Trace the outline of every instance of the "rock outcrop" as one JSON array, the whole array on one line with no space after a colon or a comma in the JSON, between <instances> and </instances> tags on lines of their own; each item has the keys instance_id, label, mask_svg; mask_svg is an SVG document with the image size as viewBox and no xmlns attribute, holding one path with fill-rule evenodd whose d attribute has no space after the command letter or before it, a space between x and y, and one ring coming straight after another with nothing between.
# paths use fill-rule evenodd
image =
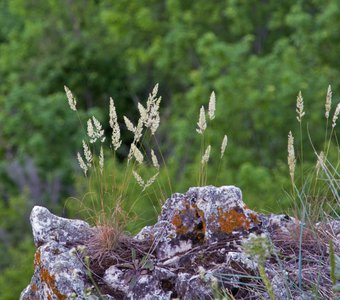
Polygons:
<instances>
[{"instance_id":1,"label":"rock outcrop","mask_svg":"<svg viewBox=\"0 0 340 300\"><path fill-rule=\"evenodd\" d=\"M312 289L318 284L320 294L326 298L332 296L328 265L329 250L327 245L330 238L334 239L336 252L339 252L340 222L316 225L313 232L297 220L286 215L263 215L249 209L242 200L242 193L237 187L231 186L215 187L209 186L192 188L185 194L175 194L166 201L156 224L144 227L135 237L125 237L113 248L97 256L90 244L99 228L91 228L86 222L61 218L53 215L44 207L34 207L31 214L31 221L35 245L37 249L34 260L35 270L30 284L21 294L20 300L47 299L220 299L228 295L238 299L269 299L271 293L265 285L263 276L259 272L259 264L263 264L266 276L271 283L272 291L277 299L313 299ZM252 255L246 248L254 237L267 241L257 254ZM302 255L301 268L299 273L297 256L300 249ZM299 278L303 281L302 291L298 289ZM304 238L299 249L300 235ZM265 259L259 261L259 255ZM314 261L309 258L318 257Z\"/></svg>"}]
</instances>

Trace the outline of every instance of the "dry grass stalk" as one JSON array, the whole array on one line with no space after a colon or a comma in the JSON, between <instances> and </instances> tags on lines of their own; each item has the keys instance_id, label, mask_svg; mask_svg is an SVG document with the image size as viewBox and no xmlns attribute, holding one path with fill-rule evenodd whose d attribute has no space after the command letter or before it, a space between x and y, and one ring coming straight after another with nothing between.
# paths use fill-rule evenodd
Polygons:
<instances>
[{"instance_id":1,"label":"dry grass stalk","mask_svg":"<svg viewBox=\"0 0 340 300\"><path fill-rule=\"evenodd\" d=\"M321 151L319 155L317 155L316 171L316 175L317 177L321 168L324 163L325 157L325 155L323 151Z\"/></svg>"},{"instance_id":2,"label":"dry grass stalk","mask_svg":"<svg viewBox=\"0 0 340 300\"><path fill-rule=\"evenodd\" d=\"M99 166L101 174L103 173L104 165L104 157L103 148L102 145L100 149L99 162Z\"/></svg>"},{"instance_id":3,"label":"dry grass stalk","mask_svg":"<svg viewBox=\"0 0 340 300\"><path fill-rule=\"evenodd\" d=\"M289 171L292 183L294 183L294 176L296 163L294 147L294 138L290 130L288 137L288 161Z\"/></svg>"}]
</instances>

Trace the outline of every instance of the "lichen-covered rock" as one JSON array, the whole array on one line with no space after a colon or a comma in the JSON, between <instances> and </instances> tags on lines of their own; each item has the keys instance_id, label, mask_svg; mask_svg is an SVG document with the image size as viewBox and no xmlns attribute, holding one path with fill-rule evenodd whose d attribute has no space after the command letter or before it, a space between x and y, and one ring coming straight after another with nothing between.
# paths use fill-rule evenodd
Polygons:
<instances>
[{"instance_id":1,"label":"lichen-covered rock","mask_svg":"<svg viewBox=\"0 0 340 300\"><path fill-rule=\"evenodd\" d=\"M232 186L224 186L219 188L207 187L200 187L190 188L186 194L175 194L165 202L158 223L153 227L153 231L150 227L147 229L150 237L159 235L159 245L157 254L160 259L171 257L178 253L186 252L195 246L213 242L227 236L236 236L241 237L252 231L259 229L260 220L257 213L247 208L242 199L242 194L239 188ZM161 230L156 226L162 222Z\"/></svg>"},{"instance_id":2,"label":"lichen-covered rock","mask_svg":"<svg viewBox=\"0 0 340 300\"><path fill-rule=\"evenodd\" d=\"M45 299L84 299L85 295L89 294L92 288L90 284L87 282L85 269L81 261L76 255L76 252L65 247L54 241L52 241L39 247L35 254L35 261L34 259L35 271L30 286L22 293L21 298L22 300Z\"/></svg>"},{"instance_id":3,"label":"lichen-covered rock","mask_svg":"<svg viewBox=\"0 0 340 300\"><path fill-rule=\"evenodd\" d=\"M100 287L103 299L148 299L152 300L181 299L211 299L229 294L236 299L269 299L269 294L264 285L258 269L259 265L258 256L250 256L244 249L244 241L249 241L248 237L259 235L267 239L272 248L264 262L265 273L272 285L273 291L277 299L307 299L311 296L309 289L315 284L319 285L320 294L326 299L332 295L329 271L324 266L328 264L329 250L327 243L331 237L337 238L339 234L340 222L321 223L316 225L317 234L312 234L297 220L286 215L262 215L251 210L243 203L241 190L233 186L215 187L214 186L190 188L186 194L174 194L166 201L156 224L144 227L135 237L125 237L118 248L104 253L107 257L93 255L90 265L94 273L91 280L87 275L87 268L83 260L85 254L91 256L84 245L88 244L96 231L83 221L60 218L51 214L46 208L34 207L31 216L34 240L37 247L35 258L35 271L30 285L22 292L21 299L99 299L94 286ZM298 284L298 257L300 235L303 242L301 252L303 259L301 265L301 272L304 283L302 292L295 288ZM339 251L337 241L334 241L335 251Z\"/></svg>"},{"instance_id":4,"label":"lichen-covered rock","mask_svg":"<svg viewBox=\"0 0 340 300\"><path fill-rule=\"evenodd\" d=\"M32 227L34 241L37 248L35 255L34 262L35 270L30 285L21 293L20 300L42 300L89 299L100 299L94 295L94 286L89 280L86 274L86 268L81 258L81 253L85 248L81 246L91 234L90 227L86 222L79 220L71 220L55 216L43 207L35 206L32 211L30 219Z\"/></svg>"},{"instance_id":5,"label":"lichen-covered rock","mask_svg":"<svg viewBox=\"0 0 340 300\"><path fill-rule=\"evenodd\" d=\"M30 218L30 222L31 222L34 240L35 245L38 247L51 241L55 241L62 245L75 245L83 243L89 236L91 232L89 224L83 221L79 220L71 220L64 218L58 217L50 213L48 209L39 206L35 206L32 210Z\"/></svg>"}]
</instances>

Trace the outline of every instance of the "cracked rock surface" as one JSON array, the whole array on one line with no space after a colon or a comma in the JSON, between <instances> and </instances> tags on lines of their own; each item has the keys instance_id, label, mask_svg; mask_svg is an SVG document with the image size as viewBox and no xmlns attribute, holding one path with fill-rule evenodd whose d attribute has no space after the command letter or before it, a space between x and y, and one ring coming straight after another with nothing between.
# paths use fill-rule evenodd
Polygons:
<instances>
[{"instance_id":1,"label":"cracked rock surface","mask_svg":"<svg viewBox=\"0 0 340 300\"><path fill-rule=\"evenodd\" d=\"M64 219L51 214L45 207L34 207L31 214L31 221L34 241L37 248L34 261L35 269L31 282L21 295L21 300L46 299L170 299L213 299L224 296L228 293L236 299L270 299L258 271L258 261L246 254L243 245L250 235L265 236L270 242L274 250L264 263L265 272L272 285L276 299L313 299L310 289L314 280L310 273L325 272L329 255L327 244L322 242L323 237L338 237L340 233L340 221L327 224L317 224L316 228L323 228L319 239L313 238L307 230L303 240L302 255L319 258L315 261L307 260L302 262L302 276L310 285L306 284L304 290L300 292L286 288L297 285L297 272L298 232L303 226L299 221L286 215L263 215L249 209L243 201L241 190L233 186L217 187L209 186L191 188L184 194L175 193L166 201L156 224L144 227L137 235L124 239L124 256L116 248L106 252L105 257L92 256L87 246L96 232L96 228L91 228L85 221ZM321 275L319 285L326 300L330 295L330 281ZM334 242L335 251L339 253L339 243ZM87 266L93 271L90 277ZM91 261L86 263L87 255ZM144 245L143 249L137 245Z\"/></svg>"}]
</instances>

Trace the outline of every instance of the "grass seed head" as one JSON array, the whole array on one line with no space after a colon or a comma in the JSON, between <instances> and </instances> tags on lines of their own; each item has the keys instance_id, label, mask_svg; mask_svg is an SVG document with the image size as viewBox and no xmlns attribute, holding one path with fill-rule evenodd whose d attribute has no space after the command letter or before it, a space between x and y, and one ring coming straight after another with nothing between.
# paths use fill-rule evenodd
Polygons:
<instances>
[{"instance_id":1,"label":"grass seed head","mask_svg":"<svg viewBox=\"0 0 340 300\"><path fill-rule=\"evenodd\" d=\"M147 106L145 110L144 107L140 105L139 108L140 113L144 123L145 127L150 129L152 135L154 135L158 128L160 123L159 108L161 100L161 97L157 97L158 89L158 84L156 84L152 92L149 96L147 102ZM143 110L144 108L145 112Z\"/></svg>"},{"instance_id":2,"label":"grass seed head","mask_svg":"<svg viewBox=\"0 0 340 300\"><path fill-rule=\"evenodd\" d=\"M144 157L140 150L137 148L135 144L131 144L131 147L132 153L138 163L141 164L143 163Z\"/></svg>"},{"instance_id":3,"label":"grass seed head","mask_svg":"<svg viewBox=\"0 0 340 300\"><path fill-rule=\"evenodd\" d=\"M199 127L195 130L200 134L203 134L207 126L206 122L205 111L203 105L200 110L199 120L197 124L198 126Z\"/></svg>"},{"instance_id":4,"label":"grass seed head","mask_svg":"<svg viewBox=\"0 0 340 300\"><path fill-rule=\"evenodd\" d=\"M124 120L125 123L128 130L134 133L135 132L135 128L132 122L125 116L123 116Z\"/></svg>"},{"instance_id":5,"label":"grass seed head","mask_svg":"<svg viewBox=\"0 0 340 300\"><path fill-rule=\"evenodd\" d=\"M115 152L121 145L120 132L119 124L118 123L116 111L113 99L111 97L110 100L110 104L109 111L110 121L109 119L110 126L112 129L112 144L114 148Z\"/></svg>"},{"instance_id":6,"label":"grass seed head","mask_svg":"<svg viewBox=\"0 0 340 300\"><path fill-rule=\"evenodd\" d=\"M154 152L152 148L151 151L151 157L153 166L154 166L158 171L160 167L157 157Z\"/></svg>"},{"instance_id":7,"label":"grass seed head","mask_svg":"<svg viewBox=\"0 0 340 300\"><path fill-rule=\"evenodd\" d=\"M90 143L94 143L98 140L100 140L102 142L106 141L105 140L104 131L102 128L102 126L98 120L93 116L91 120L91 117L87 122L87 133L90 138Z\"/></svg>"},{"instance_id":8,"label":"grass seed head","mask_svg":"<svg viewBox=\"0 0 340 300\"><path fill-rule=\"evenodd\" d=\"M325 116L327 120L329 117L329 113L331 109L332 95L331 85L329 85L327 91L325 106Z\"/></svg>"},{"instance_id":9,"label":"grass seed head","mask_svg":"<svg viewBox=\"0 0 340 300\"><path fill-rule=\"evenodd\" d=\"M301 122L302 118L305 114L304 109L304 104L302 95L301 91L300 91L297 97L296 110L297 114L297 118L298 122L302 123Z\"/></svg>"},{"instance_id":10,"label":"grass seed head","mask_svg":"<svg viewBox=\"0 0 340 300\"><path fill-rule=\"evenodd\" d=\"M333 129L336 125L336 122L338 118L340 111L340 103L338 103L336 107L336 109L333 116L332 123L332 127Z\"/></svg>"},{"instance_id":11,"label":"grass seed head","mask_svg":"<svg viewBox=\"0 0 340 300\"><path fill-rule=\"evenodd\" d=\"M221 155L220 157L222 158L224 154L225 150L227 146L228 140L227 135L224 135L224 136L221 146Z\"/></svg>"},{"instance_id":12,"label":"grass seed head","mask_svg":"<svg viewBox=\"0 0 340 300\"><path fill-rule=\"evenodd\" d=\"M71 110L75 111L77 110L76 107L77 102L75 97L73 95L70 89L66 86L64 86L64 89L68 100L69 106L70 106Z\"/></svg>"},{"instance_id":13,"label":"grass seed head","mask_svg":"<svg viewBox=\"0 0 340 300\"><path fill-rule=\"evenodd\" d=\"M209 160L210 155L211 147L209 144L205 151L204 156L203 154L202 159L201 161L202 165L207 164Z\"/></svg>"},{"instance_id":14,"label":"grass seed head","mask_svg":"<svg viewBox=\"0 0 340 300\"><path fill-rule=\"evenodd\" d=\"M79 152L77 153L77 157L79 164L80 168L82 169L86 177L88 169L88 168L84 161Z\"/></svg>"},{"instance_id":15,"label":"grass seed head","mask_svg":"<svg viewBox=\"0 0 340 300\"><path fill-rule=\"evenodd\" d=\"M212 120L215 118L216 102L216 98L214 90L211 94L209 102L208 114L211 121Z\"/></svg>"},{"instance_id":16,"label":"grass seed head","mask_svg":"<svg viewBox=\"0 0 340 300\"><path fill-rule=\"evenodd\" d=\"M140 187L142 187L144 190L145 184L145 183L141 176L135 171L133 169L132 173L133 171L133 175Z\"/></svg>"},{"instance_id":17,"label":"grass seed head","mask_svg":"<svg viewBox=\"0 0 340 300\"><path fill-rule=\"evenodd\" d=\"M89 147L85 141L83 139L82 143L83 145L84 157L85 155L86 165L89 167L91 167L92 161L93 159L92 154L89 148Z\"/></svg>"},{"instance_id":18,"label":"grass seed head","mask_svg":"<svg viewBox=\"0 0 340 300\"><path fill-rule=\"evenodd\" d=\"M137 144L140 140L142 137L143 125L143 123L144 125L143 120L141 116L138 121L136 128L135 126L134 139L133 143Z\"/></svg>"},{"instance_id":19,"label":"grass seed head","mask_svg":"<svg viewBox=\"0 0 340 300\"><path fill-rule=\"evenodd\" d=\"M159 172L158 172L150 178L146 183L144 187L143 191L148 187L152 185L155 181L159 174Z\"/></svg>"}]
</instances>

